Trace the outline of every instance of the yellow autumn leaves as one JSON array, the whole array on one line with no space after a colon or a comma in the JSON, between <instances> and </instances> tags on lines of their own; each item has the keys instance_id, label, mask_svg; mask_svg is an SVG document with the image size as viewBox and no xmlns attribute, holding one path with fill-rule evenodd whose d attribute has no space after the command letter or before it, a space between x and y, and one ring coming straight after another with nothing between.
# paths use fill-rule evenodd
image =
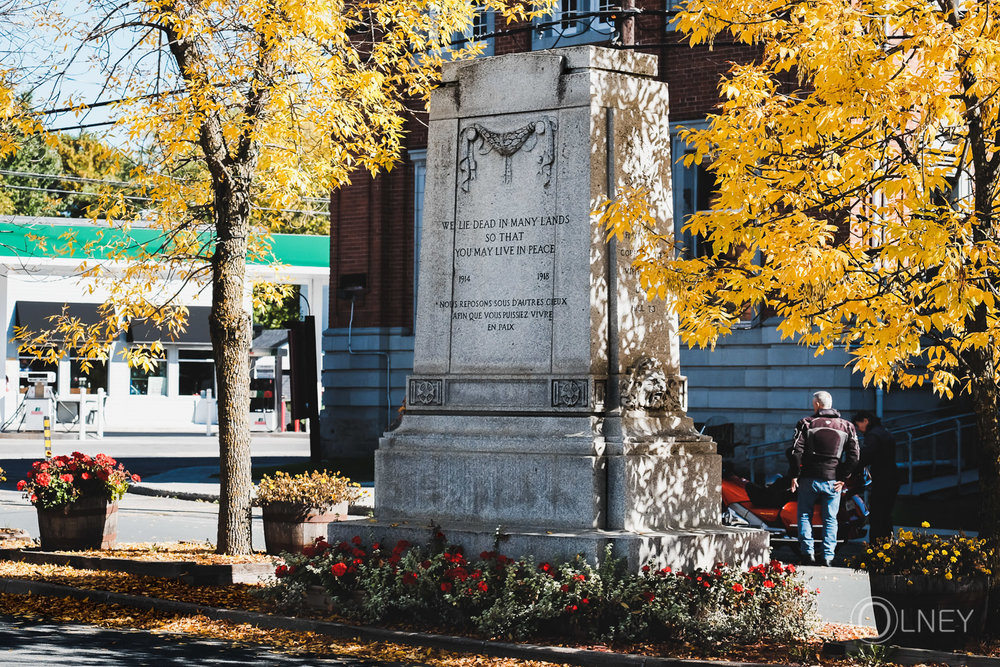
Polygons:
<instances>
[{"instance_id":1,"label":"yellow autumn leaves","mask_svg":"<svg viewBox=\"0 0 1000 667\"><path fill-rule=\"evenodd\" d=\"M671 245L669 229L646 235L635 265L650 297L675 296L682 335L690 344L711 345L749 313L777 313L781 335L815 347L818 355L835 346L846 346L867 383L930 384L946 396L978 380L996 384L998 366L993 342L1000 333L995 295L1000 284L1000 234L996 225L999 152L992 139L1000 128L1000 17L995 7L970 3L957 18L937 5L916 0L865 0L849 3L827 0L789 6L767 0L690 0L676 20L693 44L706 44L725 34L762 49L760 61L734 66L720 85L722 104L704 128L681 131L690 149L685 164L710 164L719 190L709 207L682 221L686 231L703 239L701 255ZM650 221L626 213L638 195L625 191L616 209L606 209L605 221L614 232L625 233Z\"/></svg>"}]
</instances>

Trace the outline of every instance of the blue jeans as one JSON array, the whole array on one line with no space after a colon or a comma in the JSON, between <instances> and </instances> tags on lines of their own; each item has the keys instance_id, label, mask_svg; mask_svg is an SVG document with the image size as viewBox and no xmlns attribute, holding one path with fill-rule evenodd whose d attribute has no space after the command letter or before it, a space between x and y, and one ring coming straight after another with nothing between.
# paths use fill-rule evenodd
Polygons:
<instances>
[{"instance_id":1,"label":"blue jeans","mask_svg":"<svg viewBox=\"0 0 1000 667\"><path fill-rule=\"evenodd\" d=\"M814 506L819 503L823 525L823 551L822 558L828 562L833 560L836 548L838 523L837 518L840 502L840 492L835 489L836 480L821 480L806 478L800 478L798 488L797 509L800 551L803 555L813 556L814 550L812 519Z\"/></svg>"}]
</instances>

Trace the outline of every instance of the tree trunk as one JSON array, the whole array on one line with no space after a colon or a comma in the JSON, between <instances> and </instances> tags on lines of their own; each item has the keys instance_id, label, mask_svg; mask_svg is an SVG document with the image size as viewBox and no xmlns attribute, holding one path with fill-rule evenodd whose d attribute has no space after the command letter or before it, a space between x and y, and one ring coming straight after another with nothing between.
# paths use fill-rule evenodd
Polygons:
<instances>
[{"instance_id":1,"label":"tree trunk","mask_svg":"<svg viewBox=\"0 0 1000 667\"><path fill-rule=\"evenodd\" d=\"M972 394L977 423L980 446L979 449L980 491L982 499L982 509L980 529L980 536L992 539L995 543L1000 536L1000 423L998 423L998 386L990 380L974 382Z\"/></svg>"},{"instance_id":2,"label":"tree trunk","mask_svg":"<svg viewBox=\"0 0 1000 667\"><path fill-rule=\"evenodd\" d=\"M993 582L991 597L1000 594L1000 514L1000 423L998 423L998 397L1000 389L989 377L973 382L972 397L977 422L979 441L979 468L980 474L979 485L981 497L980 536L989 539L995 555L992 560ZM991 604L988 614L987 624L988 632L995 636L1000 635L1000 605Z\"/></svg>"},{"instance_id":3,"label":"tree trunk","mask_svg":"<svg viewBox=\"0 0 1000 667\"><path fill-rule=\"evenodd\" d=\"M249 181L236 180L215 185L216 246L212 261L213 299L210 321L210 328L216 365L218 397L220 465L220 498L217 551L232 555L250 553L252 549L251 526L251 446L249 415L250 393L249 355L251 340L250 314L244 310L244 294L246 286L246 260L249 229Z\"/></svg>"}]
</instances>

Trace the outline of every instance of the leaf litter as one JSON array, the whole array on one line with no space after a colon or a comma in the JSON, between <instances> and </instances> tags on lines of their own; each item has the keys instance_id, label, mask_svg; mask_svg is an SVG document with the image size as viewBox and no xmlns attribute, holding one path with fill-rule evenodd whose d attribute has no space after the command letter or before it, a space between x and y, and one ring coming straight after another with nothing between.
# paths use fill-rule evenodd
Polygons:
<instances>
[{"instance_id":1,"label":"leaf litter","mask_svg":"<svg viewBox=\"0 0 1000 667\"><path fill-rule=\"evenodd\" d=\"M480 665L541 666L554 663L476 656L382 642L336 639L318 633L259 628L252 625L210 619L202 615L147 611L86 600L32 595L0 594L0 600L7 613L21 618L84 623L111 628L132 628L179 636L189 635L248 644L270 646L277 650L322 655L336 654L387 661L412 662L452 667L476 667ZM35 564L0 560L0 577L60 584L80 589L114 592L261 613L274 611L266 602L252 595L259 585L193 586L177 580L47 564ZM796 643L765 642L747 646L724 645L701 647L677 642L636 644L625 647L559 642L553 644L600 651L625 650L629 652L678 658L708 658L755 662L788 664L791 657L800 655L807 664L833 664L839 660L819 655L824 641L846 641L875 635L875 628L827 623L809 640ZM158 561L182 560L207 564L242 562L267 562L271 557L258 553L239 561L211 552L211 545L188 543L166 545L128 544L111 551L81 552L87 555ZM1000 644L983 642L981 654L998 655ZM397 623L396 629L448 632L447 628L432 629ZM309 618L345 622L335 615L314 613Z\"/></svg>"}]
</instances>

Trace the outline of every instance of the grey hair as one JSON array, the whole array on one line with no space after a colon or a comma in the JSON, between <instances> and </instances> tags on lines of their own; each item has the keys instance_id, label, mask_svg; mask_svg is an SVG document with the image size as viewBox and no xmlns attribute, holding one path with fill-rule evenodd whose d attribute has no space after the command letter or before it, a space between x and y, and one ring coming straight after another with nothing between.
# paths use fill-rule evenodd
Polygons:
<instances>
[{"instance_id":1,"label":"grey hair","mask_svg":"<svg viewBox=\"0 0 1000 667\"><path fill-rule=\"evenodd\" d=\"M833 400L831 394L826 391L817 391L812 396L814 401L819 404L822 409L831 409L833 405Z\"/></svg>"}]
</instances>

